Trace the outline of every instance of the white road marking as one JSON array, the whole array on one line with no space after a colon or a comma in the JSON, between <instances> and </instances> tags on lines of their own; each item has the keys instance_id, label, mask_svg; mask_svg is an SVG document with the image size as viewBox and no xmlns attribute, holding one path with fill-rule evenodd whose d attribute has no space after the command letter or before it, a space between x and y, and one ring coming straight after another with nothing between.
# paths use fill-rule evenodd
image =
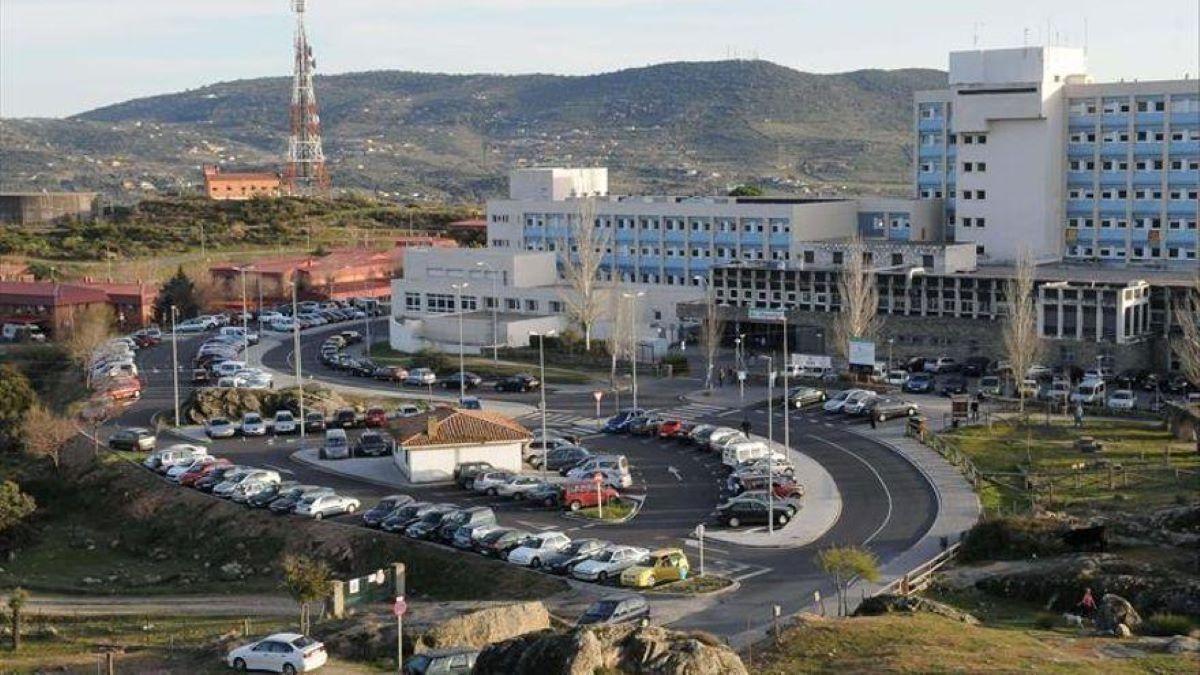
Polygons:
<instances>
[{"instance_id":1,"label":"white road marking","mask_svg":"<svg viewBox=\"0 0 1200 675\"><path fill-rule=\"evenodd\" d=\"M286 469L270 464L264 464L263 467L274 470L282 474L290 475L294 475L294 471Z\"/></svg>"},{"instance_id":2,"label":"white road marking","mask_svg":"<svg viewBox=\"0 0 1200 675\"><path fill-rule=\"evenodd\" d=\"M858 454L837 443L815 435L811 435L812 438L842 451L850 455L859 461L871 471L884 490L887 500L887 513L881 525L868 537L863 542L864 545L868 544L885 528L893 514L894 506L894 502L893 497L888 486L876 468L869 463Z\"/></svg>"},{"instance_id":3,"label":"white road marking","mask_svg":"<svg viewBox=\"0 0 1200 675\"><path fill-rule=\"evenodd\" d=\"M683 478L678 469L673 466L668 466L667 471L673 475L679 482L683 482Z\"/></svg>"},{"instance_id":4,"label":"white road marking","mask_svg":"<svg viewBox=\"0 0 1200 675\"><path fill-rule=\"evenodd\" d=\"M773 569L768 567L752 572L732 577L738 581L745 581L751 578L769 573L773 571Z\"/></svg>"},{"instance_id":5,"label":"white road marking","mask_svg":"<svg viewBox=\"0 0 1200 675\"><path fill-rule=\"evenodd\" d=\"M527 521L520 520L516 520L517 523L531 529L540 530L552 530L556 528L553 526L548 526L531 523Z\"/></svg>"},{"instance_id":6,"label":"white road marking","mask_svg":"<svg viewBox=\"0 0 1200 675\"><path fill-rule=\"evenodd\" d=\"M706 543L705 548L705 553L714 553L722 555L729 555L728 551L712 546ZM695 539L684 539L685 546L699 549L699 542Z\"/></svg>"}]
</instances>

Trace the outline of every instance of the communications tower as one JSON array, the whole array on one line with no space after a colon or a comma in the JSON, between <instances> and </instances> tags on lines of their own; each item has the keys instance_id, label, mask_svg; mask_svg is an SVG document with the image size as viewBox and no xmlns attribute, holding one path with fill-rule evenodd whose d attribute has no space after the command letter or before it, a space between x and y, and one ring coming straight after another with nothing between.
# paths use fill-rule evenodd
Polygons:
<instances>
[{"instance_id":1,"label":"communications tower","mask_svg":"<svg viewBox=\"0 0 1200 675\"><path fill-rule=\"evenodd\" d=\"M287 159L284 176L288 191L291 195L320 195L328 193L330 185L323 152L318 110L313 81L315 60L307 38L304 20L306 0L291 0L292 8L296 15L294 46L295 50L292 95L290 107L290 134Z\"/></svg>"}]
</instances>

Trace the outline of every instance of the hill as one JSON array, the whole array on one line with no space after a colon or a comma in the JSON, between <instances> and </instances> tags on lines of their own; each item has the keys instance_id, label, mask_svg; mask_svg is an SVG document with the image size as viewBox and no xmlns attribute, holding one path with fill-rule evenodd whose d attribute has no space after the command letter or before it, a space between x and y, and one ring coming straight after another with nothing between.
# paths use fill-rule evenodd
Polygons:
<instances>
[{"instance_id":1,"label":"hill","mask_svg":"<svg viewBox=\"0 0 1200 675\"><path fill-rule=\"evenodd\" d=\"M934 70L869 70L835 74L810 74L760 60L664 64L589 76L519 75L455 75L383 71L324 76L316 79L327 152L336 185L399 195L474 200L503 192L505 169L522 164L603 164L613 169L614 189L706 192L748 179L788 191L846 186L855 191L902 190L909 164L912 91L945 86L946 73ZM276 165L286 141L289 77L224 82L188 91L127 101L61 120L11 119L0 121L0 150L7 159L0 171L0 187L27 189L89 188L137 196L150 192L185 189L199 181L199 165L218 161L233 165Z\"/></svg>"}]
</instances>

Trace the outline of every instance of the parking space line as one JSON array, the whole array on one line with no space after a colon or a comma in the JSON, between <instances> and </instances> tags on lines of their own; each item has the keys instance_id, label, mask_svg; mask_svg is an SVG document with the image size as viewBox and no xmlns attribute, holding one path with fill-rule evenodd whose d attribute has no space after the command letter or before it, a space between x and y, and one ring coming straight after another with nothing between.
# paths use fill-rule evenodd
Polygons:
<instances>
[{"instance_id":1,"label":"parking space line","mask_svg":"<svg viewBox=\"0 0 1200 675\"><path fill-rule=\"evenodd\" d=\"M769 573L773 571L773 568L766 567L755 571L733 577L736 580L740 582L745 581L751 578Z\"/></svg>"}]
</instances>

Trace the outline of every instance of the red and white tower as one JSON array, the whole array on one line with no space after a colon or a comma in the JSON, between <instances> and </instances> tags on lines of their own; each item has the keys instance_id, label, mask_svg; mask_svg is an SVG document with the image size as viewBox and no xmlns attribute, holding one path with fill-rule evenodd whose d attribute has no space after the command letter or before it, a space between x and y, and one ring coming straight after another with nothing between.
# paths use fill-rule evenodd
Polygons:
<instances>
[{"instance_id":1,"label":"red and white tower","mask_svg":"<svg viewBox=\"0 0 1200 675\"><path fill-rule=\"evenodd\" d=\"M292 8L296 15L294 72L290 114L291 131L289 140L287 161L284 174L289 193L293 195L311 195L328 193L330 183L323 152L319 117L313 81L315 62L307 37L304 20L306 0L292 0Z\"/></svg>"}]
</instances>

